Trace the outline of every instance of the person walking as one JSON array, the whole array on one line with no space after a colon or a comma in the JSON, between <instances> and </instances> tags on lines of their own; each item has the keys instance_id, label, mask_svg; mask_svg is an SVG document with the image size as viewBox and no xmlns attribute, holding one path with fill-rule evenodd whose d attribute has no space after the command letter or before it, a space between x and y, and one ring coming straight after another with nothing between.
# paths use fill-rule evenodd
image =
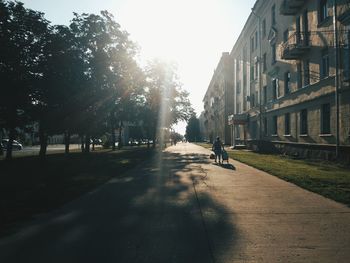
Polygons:
<instances>
[{"instance_id":1,"label":"person walking","mask_svg":"<svg viewBox=\"0 0 350 263\"><path fill-rule=\"evenodd\" d=\"M212 149L214 151L215 157L215 162L216 164L218 158L219 163L220 165L221 161L222 152L224 149L223 145L222 143L219 137L220 136L218 136L213 144Z\"/></svg>"}]
</instances>

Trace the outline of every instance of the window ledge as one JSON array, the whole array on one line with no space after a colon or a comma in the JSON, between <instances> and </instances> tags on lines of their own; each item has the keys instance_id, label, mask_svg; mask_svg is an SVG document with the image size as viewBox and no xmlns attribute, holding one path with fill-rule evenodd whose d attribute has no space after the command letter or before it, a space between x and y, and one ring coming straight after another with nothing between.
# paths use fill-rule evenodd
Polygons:
<instances>
[{"instance_id":1,"label":"window ledge","mask_svg":"<svg viewBox=\"0 0 350 263\"><path fill-rule=\"evenodd\" d=\"M334 135L330 134L319 134L319 137L331 137Z\"/></svg>"},{"instance_id":2,"label":"window ledge","mask_svg":"<svg viewBox=\"0 0 350 263\"><path fill-rule=\"evenodd\" d=\"M308 137L308 134L300 134L299 137Z\"/></svg>"},{"instance_id":3,"label":"window ledge","mask_svg":"<svg viewBox=\"0 0 350 263\"><path fill-rule=\"evenodd\" d=\"M276 134L272 134L271 137L278 137L278 135Z\"/></svg>"},{"instance_id":4,"label":"window ledge","mask_svg":"<svg viewBox=\"0 0 350 263\"><path fill-rule=\"evenodd\" d=\"M284 137L292 137L292 135L290 134L285 134Z\"/></svg>"}]
</instances>

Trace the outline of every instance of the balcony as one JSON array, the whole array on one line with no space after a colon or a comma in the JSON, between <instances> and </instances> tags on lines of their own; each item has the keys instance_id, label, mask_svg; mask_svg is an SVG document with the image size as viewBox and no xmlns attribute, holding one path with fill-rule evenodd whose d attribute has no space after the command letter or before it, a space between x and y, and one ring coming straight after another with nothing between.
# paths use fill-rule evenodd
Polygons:
<instances>
[{"instance_id":1,"label":"balcony","mask_svg":"<svg viewBox=\"0 0 350 263\"><path fill-rule=\"evenodd\" d=\"M248 120L248 114L244 113L240 114L235 114L228 116L228 124L231 125L242 125L247 124Z\"/></svg>"},{"instance_id":2,"label":"balcony","mask_svg":"<svg viewBox=\"0 0 350 263\"><path fill-rule=\"evenodd\" d=\"M338 16L338 20L344 25L350 25L350 4L347 4L346 8L345 6L343 12Z\"/></svg>"},{"instance_id":3,"label":"balcony","mask_svg":"<svg viewBox=\"0 0 350 263\"><path fill-rule=\"evenodd\" d=\"M307 1L303 0L284 0L281 5L280 8L280 14L282 15L289 16L297 14L300 9L304 4Z\"/></svg>"},{"instance_id":4,"label":"balcony","mask_svg":"<svg viewBox=\"0 0 350 263\"><path fill-rule=\"evenodd\" d=\"M285 60L294 60L302 58L303 55L310 50L311 44L309 33L299 32L294 32L288 39L288 40L281 45L281 58Z\"/></svg>"}]
</instances>

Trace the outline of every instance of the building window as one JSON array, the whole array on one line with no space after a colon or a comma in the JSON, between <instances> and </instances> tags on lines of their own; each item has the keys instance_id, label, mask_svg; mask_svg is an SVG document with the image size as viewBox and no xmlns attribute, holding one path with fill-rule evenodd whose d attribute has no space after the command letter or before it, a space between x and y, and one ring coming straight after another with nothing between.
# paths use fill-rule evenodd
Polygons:
<instances>
[{"instance_id":1,"label":"building window","mask_svg":"<svg viewBox=\"0 0 350 263\"><path fill-rule=\"evenodd\" d=\"M251 108L255 107L255 95L253 92L250 96L250 102Z\"/></svg>"},{"instance_id":2,"label":"building window","mask_svg":"<svg viewBox=\"0 0 350 263\"><path fill-rule=\"evenodd\" d=\"M262 24L262 36L263 38L266 37L266 19L263 19Z\"/></svg>"},{"instance_id":3,"label":"building window","mask_svg":"<svg viewBox=\"0 0 350 263\"><path fill-rule=\"evenodd\" d=\"M235 137L236 139L240 139L240 126L236 125L235 128Z\"/></svg>"},{"instance_id":4,"label":"building window","mask_svg":"<svg viewBox=\"0 0 350 263\"><path fill-rule=\"evenodd\" d=\"M290 113L286 113L285 116L285 126L284 124L285 130L285 135L290 135Z\"/></svg>"},{"instance_id":5,"label":"building window","mask_svg":"<svg viewBox=\"0 0 350 263\"><path fill-rule=\"evenodd\" d=\"M343 57L344 76L344 80L350 80L350 31L349 29L347 36L347 44L345 45L343 50L344 54L342 57Z\"/></svg>"},{"instance_id":6,"label":"building window","mask_svg":"<svg viewBox=\"0 0 350 263\"><path fill-rule=\"evenodd\" d=\"M241 103L237 103L236 106L236 113L239 114L241 113Z\"/></svg>"},{"instance_id":7,"label":"building window","mask_svg":"<svg viewBox=\"0 0 350 263\"><path fill-rule=\"evenodd\" d=\"M264 135L267 136L268 134L268 124L267 119L265 116L263 121L264 123Z\"/></svg>"},{"instance_id":8,"label":"building window","mask_svg":"<svg viewBox=\"0 0 350 263\"><path fill-rule=\"evenodd\" d=\"M288 41L289 31L288 29L284 31L283 34L283 42L286 43Z\"/></svg>"},{"instance_id":9,"label":"building window","mask_svg":"<svg viewBox=\"0 0 350 263\"><path fill-rule=\"evenodd\" d=\"M325 78L329 76L329 57L328 50L324 50L322 53L321 62L321 78Z\"/></svg>"},{"instance_id":10,"label":"building window","mask_svg":"<svg viewBox=\"0 0 350 263\"><path fill-rule=\"evenodd\" d=\"M321 23L327 19L329 15L328 14L328 0L320 0L319 5L319 23Z\"/></svg>"},{"instance_id":11,"label":"building window","mask_svg":"<svg viewBox=\"0 0 350 263\"><path fill-rule=\"evenodd\" d=\"M246 91L247 85L247 77L245 72L243 75L243 87L244 93Z\"/></svg>"},{"instance_id":12,"label":"building window","mask_svg":"<svg viewBox=\"0 0 350 263\"><path fill-rule=\"evenodd\" d=\"M331 113L330 110L330 105L329 103L327 104L323 104L321 108L321 133L324 134L329 134L331 133L330 128Z\"/></svg>"},{"instance_id":13,"label":"building window","mask_svg":"<svg viewBox=\"0 0 350 263\"><path fill-rule=\"evenodd\" d=\"M271 9L271 15L272 21L272 25L275 25L276 23L276 11L275 13L276 9L274 4Z\"/></svg>"},{"instance_id":14,"label":"building window","mask_svg":"<svg viewBox=\"0 0 350 263\"><path fill-rule=\"evenodd\" d=\"M266 105L267 103L267 86L264 86L263 89L263 104Z\"/></svg>"},{"instance_id":15,"label":"building window","mask_svg":"<svg viewBox=\"0 0 350 263\"><path fill-rule=\"evenodd\" d=\"M267 69L267 65L266 60L267 55L265 52L263 55L263 72L266 72Z\"/></svg>"},{"instance_id":16,"label":"building window","mask_svg":"<svg viewBox=\"0 0 350 263\"><path fill-rule=\"evenodd\" d=\"M254 41L254 36L252 36L250 42L251 53L252 52L254 52L254 46L255 48Z\"/></svg>"},{"instance_id":17,"label":"building window","mask_svg":"<svg viewBox=\"0 0 350 263\"><path fill-rule=\"evenodd\" d=\"M254 74L255 76L254 70L254 66L251 66L250 69L250 79L251 81L254 80Z\"/></svg>"},{"instance_id":18,"label":"building window","mask_svg":"<svg viewBox=\"0 0 350 263\"><path fill-rule=\"evenodd\" d=\"M272 44L271 46L272 58L272 62L271 60L272 65L276 63L276 44Z\"/></svg>"},{"instance_id":19,"label":"building window","mask_svg":"<svg viewBox=\"0 0 350 263\"><path fill-rule=\"evenodd\" d=\"M273 121L272 126L272 133L273 135L277 135L278 129L278 122L277 124L278 119L277 116L273 116L272 123Z\"/></svg>"},{"instance_id":20,"label":"building window","mask_svg":"<svg viewBox=\"0 0 350 263\"><path fill-rule=\"evenodd\" d=\"M251 139L256 139L257 131L258 130L257 127L257 121L252 121L251 124L250 129Z\"/></svg>"},{"instance_id":21,"label":"building window","mask_svg":"<svg viewBox=\"0 0 350 263\"><path fill-rule=\"evenodd\" d=\"M259 48L258 47L258 31L256 31L255 34L255 49Z\"/></svg>"},{"instance_id":22,"label":"building window","mask_svg":"<svg viewBox=\"0 0 350 263\"><path fill-rule=\"evenodd\" d=\"M310 70L309 72L310 65L309 60L305 60L303 64L304 68L303 70L304 72L304 86L308 86L310 83Z\"/></svg>"},{"instance_id":23,"label":"building window","mask_svg":"<svg viewBox=\"0 0 350 263\"><path fill-rule=\"evenodd\" d=\"M303 135L307 135L308 131L307 118L307 109L303 109L300 113L300 134Z\"/></svg>"},{"instance_id":24,"label":"building window","mask_svg":"<svg viewBox=\"0 0 350 263\"><path fill-rule=\"evenodd\" d=\"M255 63L255 68L254 73L255 71L254 79L257 79L258 77L258 67L259 63L257 60Z\"/></svg>"},{"instance_id":25,"label":"building window","mask_svg":"<svg viewBox=\"0 0 350 263\"><path fill-rule=\"evenodd\" d=\"M289 71L285 73L284 76L284 89L285 95L289 94L291 90L289 89L291 89L290 86L291 75Z\"/></svg>"},{"instance_id":26,"label":"building window","mask_svg":"<svg viewBox=\"0 0 350 263\"><path fill-rule=\"evenodd\" d=\"M239 94L241 93L241 88L240 81L237 81L236 86L236 93Z\"/></svg>"},{"instance_id":27,"label":"building window","mask_svg":"<svg viewBox=\"0 0 350 263\"><path fill-rule=\"evenodd\" d=\"M297 89L300 89L302 86L302 75L301 64L299 61L297 64Z\"/></svg>"},{"instance_id":28,"label":"building window","mask_svg":"<svg viewBox=\"0 0 350 263\"><path fill-rule=\"evenodd\" d=\"M278 84L278 79L276 78L277 79L272 79L272 95L273 99L277 99L279 94L278 89L279 89Z\"/></svg>"}]
</instances>

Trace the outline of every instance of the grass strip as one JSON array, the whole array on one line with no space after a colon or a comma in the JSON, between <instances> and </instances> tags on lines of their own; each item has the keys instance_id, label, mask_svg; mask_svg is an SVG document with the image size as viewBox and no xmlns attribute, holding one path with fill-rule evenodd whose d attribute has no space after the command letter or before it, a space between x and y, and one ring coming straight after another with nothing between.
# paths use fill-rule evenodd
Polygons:
<instances>
[{"instance_id":1,"label":"grass strip","mask_svg":"<svg viewBox=\"0 0 350 263\"><path fill-rule=\"evenodd\" d=\"M336 201L341 202L350 206L350 168L339 164L324 161L296 160L285 156L270 154L262 154L244 150L227 150L230 157L231 158L278 177L289 182L291 182L303 188L319 194ZM200 146L211 149L211 144L203 143L199 143Z\"/></svg>"}]
</instances>

